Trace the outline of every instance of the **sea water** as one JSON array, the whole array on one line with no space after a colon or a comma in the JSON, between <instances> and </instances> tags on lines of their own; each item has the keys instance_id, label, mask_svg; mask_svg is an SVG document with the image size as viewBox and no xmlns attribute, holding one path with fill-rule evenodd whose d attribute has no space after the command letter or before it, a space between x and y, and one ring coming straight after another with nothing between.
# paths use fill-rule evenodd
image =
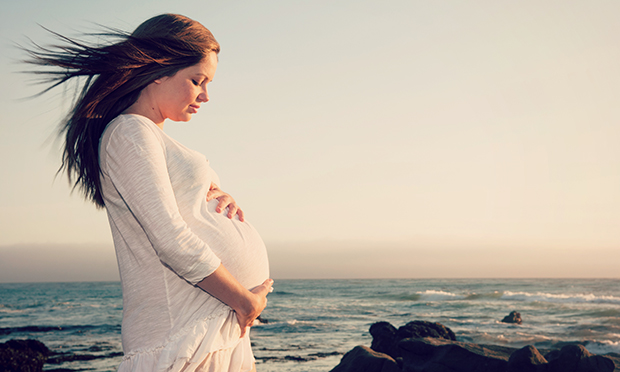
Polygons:
<instances>
[{"instance_id":1,"label":"sea water","mask_svg":"<svg viewBox=\"0 0 620 372\"><path fill-rule=\"evenodd\" d=\"M620 353L620 279L483 279L369 280L277 280L262 317L266 323L252 327L251 334L258 372L299 372L328 371L337 365L343 354L357 345L370 345L371 339L368 329L373 322L387 321L398 327L412 320L422 320L441 323L453 330L460 341L517 347L532 345L542 349L557 347L566 342L580 342L594 354ZM102 371L114 371L122 357L120 337L122 302L120 284L116 282L56 283L0 284L0 343L12 339L36 339L44 343L56 354L57 364L46 364L44 370L63 369ZM505 324L500 321L513 310L520 312L523 319L523 325Z\"/></svg>"}]
</instances>

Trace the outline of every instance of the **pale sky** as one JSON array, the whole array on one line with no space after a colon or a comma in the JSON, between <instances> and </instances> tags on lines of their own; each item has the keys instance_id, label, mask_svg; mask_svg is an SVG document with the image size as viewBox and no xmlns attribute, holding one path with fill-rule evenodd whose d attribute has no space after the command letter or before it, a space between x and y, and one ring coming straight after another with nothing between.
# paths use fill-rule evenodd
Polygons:
<instances>
[{"instance_id":1,"label":"pale sky","mask_svg":"<svg viewBox=\"0 0 620 372\"><path fill-rule=\"evenodd\" d=\"M53 141L57 124L69 107L70 91L56 90L40 98L22 100L41 88L27 84L30 77L14 73L25 68L17 62L23 56L12 43L49 43L51 39L37 24L69 36L98 30L97 23L130 31L147 18L165 12L184 14L208 26L222 46L217 74L210 88L211 101L188 123L166 123L165 131L187 146L205 154L222 181L222 188L235 197L268 246L274 278L412 277L620 277L620 22L620 1L321 1L154 1L0 0L0 113L0 281L118 280L113 245L105 213L82 201L77 193L71 195L64 175L54 179L60 160L59 145Z\"/></svg>"}]
</instances>

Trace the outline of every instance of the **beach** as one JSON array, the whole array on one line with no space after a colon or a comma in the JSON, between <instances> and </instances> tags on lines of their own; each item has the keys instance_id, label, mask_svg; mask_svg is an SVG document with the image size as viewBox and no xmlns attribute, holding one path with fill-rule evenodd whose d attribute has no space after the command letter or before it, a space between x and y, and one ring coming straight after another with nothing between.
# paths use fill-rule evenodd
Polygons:
<instances>
[{"instance_id":1,"label":"beach","mask_svg":"<svg viewBox=\"0 0 620 372\"><path fill-rule=\"evenodd\" d=\"M370 346L372 340L368 326L379 321L386 321L398 327L415 320L441 323L453 330L458 341L518 348L528 345L541 349L553 349L572 342L580 343L594 354L620 353L620 279L365 279L361 280L276 280L275 290L269 297L269 304L262 316L265 322L252 328L251 335L258 371L267 372L293 371L298 372L329 371L337 365L344 354L358 345ZM0 343L12 339L35 339L44 343L55 355L44 365L44 370L89 368L94 371L114 371L122 357L120 330L122 307L120 282L85 282L81 283L0 283ZM500 321L512 311L519 311L523 320L522 324L507 324Z\"/></svg>"}]
</instances>

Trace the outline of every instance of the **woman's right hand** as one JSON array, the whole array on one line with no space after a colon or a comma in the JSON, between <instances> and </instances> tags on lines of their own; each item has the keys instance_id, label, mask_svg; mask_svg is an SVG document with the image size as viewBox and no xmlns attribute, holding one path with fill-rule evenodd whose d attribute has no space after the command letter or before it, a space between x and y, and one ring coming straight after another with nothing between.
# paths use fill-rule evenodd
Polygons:
<instances>
[{"instance_id":1,"label":"woman's right hand","mask_svg":"<svg viewBox=\"0 0 620 372\"><path fill-rule=\"evenodd\" d=\"M262 284L249 291L240 284L221 263L216 270L196 285L229 306L235 311L241 330L241 338L245 335L248 329L264 309L267 303L266 295L272 290L273 279L266 279Z\"/></svg>"},{"instance_id":2,"label":"woman's right hand","mask_svg":"<svg viewBox=\"0 0 620 372\"><path fill-rule=\"evenodd\" d=\"M262 313L267 304L267 295L272 291L273 279L267 279L260 285L254 288L250 291L251 295L251 301L242 308L236 309L235 310L238 321L241 328L241 337L243 337L248 330L253 324L255 319Z\"/></svg>"}]
</instances>

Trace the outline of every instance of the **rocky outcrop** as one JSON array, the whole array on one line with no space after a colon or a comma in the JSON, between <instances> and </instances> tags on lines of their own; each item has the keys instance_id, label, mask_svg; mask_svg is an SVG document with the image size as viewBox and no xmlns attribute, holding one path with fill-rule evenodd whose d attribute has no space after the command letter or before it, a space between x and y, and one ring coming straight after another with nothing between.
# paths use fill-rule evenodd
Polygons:
<instances>
[{"instance_id":1,"label":"rocky outcrop","mask_svg":"<svg viewBox=\"0 0 620 372\"><path fill-rule=\"evenodd\" d=\"M507 372L544 372L547 368L547 361L534 346L529 345L521 349L514 351L510 356L508 362L508 367Z\"/></svg>"},{"instance_id":2,"label":"rocky outcrop","mask_svg":"<svg viewBox=\"0 0 620 372\"><path fill-rule=\"evenodd\" d=\"M423 338L419 339L403 339L398 345L402 351L403 359L403 372L441 372L446 371L473 372L477 371L494 372L502 372L506 371L508 363L509 355L476 344L466 343L437 338Z\"/></svg>"},{"instance_id":3,"label":"rocky outcrop","mask_svg":"<svg viewBox=\"0 0 620 372\"><path fill-rule=\"evenodd\" d=\"M401 357L401 351L397 345L401 340L409 338L423 338L427 337L436 338L440 338L448 340L457 340L453 331L439 323L435 323L423 321L413 321L404 325L397 329L388 322L379 322L375 323L371 326L369 331L373 338L371 348L376 351L390 355L394 359Z\"/></svg>"},{"instance_id":4,"label":"rocky outcrop","mask_svg":"<svg viewBox=\"0 0 620 372\"><path fill-rule=\"evenodd\" d=\"M585 372L614 371L615 366L613 361L606 357L592 354L582 345L575 344L573 345L567 345L563 347L558 351L551 351L546 357L549 362L549 368L548 372L563 372L568 371Z\"/></svg>"},{"instance_id":5,"label":"rocky outcrop","mask_svg":"<svg viewBox=\"0 0 620 372\"><path fill-rule=\"evenodd\" d=\"M41 371L49 353L49 349L42 343L37 340L10 340L4 343L0 344L0 372L37 372Z\"/></svg>"},{"instance_id":6,"label":"rocky outcrop","mask_svg":"<svg viewBox=\"0 0 620 372\"><path fill-rule=\"evenodd\" d=\"M533 346L527 346L521 349L517 349L493 345L481 345L456 341L453 332L448 328L438 323L415 321L397 329L388 322L375 323L369 328L373 339L371 348L358 346L345 355L339 364L330 372L479 372L614 372L620 372L620 364L617 369L614 361L618 358L591 354L580 344L567 344L560 349L547 352L544 356Z\"/></svg>"},{"instance_id":7,"label":"rocky outcrop","mask_svg":"<svg viewBox=\"0 0 620 372\"><path fill-rule=\"evenodd\" d=\"M399 328L396 334L396 339L401 340L407 338L424 338L426 337L443 339L456 341L456 337L453 331L439 323L435 323L424 321L412 321Z\"/></svg>"},{"instance_id":8,"label":"rocky outcrop","mask_svg":"<svg viewBox=\"0 0 620 372\"><path fill-rule=\"evenodd\" d=\"M501 322L505 323L518 324L522 324L522 320L521 315L520 313L516 311L512 311L510 314L503 318Z\"/></svg>"},{"instance_id":9,"label":"rocky outcrop","mask_svg":"<svg viewBox=\"0 0 620 372\"><path fill-rule=\"evenodd\" d=\"M356 346L356 347L344 355L339 365L330 371L333 372L401 372L401 370L393 358L383 353L377 352L365 346Z\"/></svg>"},{"instance_id":10,"label":"rocky outcrop","mask_svg":"<svg viewBox=\"0 0 620 372\"><path fill-rule=\"evenodd\" d=\"M388 322L378 322L371 325L369 331L372 337L371 349L378 352L387 354L392 355L396 345L396 335L397 329L393 325Z\"/></svg>"}]
</instances>

